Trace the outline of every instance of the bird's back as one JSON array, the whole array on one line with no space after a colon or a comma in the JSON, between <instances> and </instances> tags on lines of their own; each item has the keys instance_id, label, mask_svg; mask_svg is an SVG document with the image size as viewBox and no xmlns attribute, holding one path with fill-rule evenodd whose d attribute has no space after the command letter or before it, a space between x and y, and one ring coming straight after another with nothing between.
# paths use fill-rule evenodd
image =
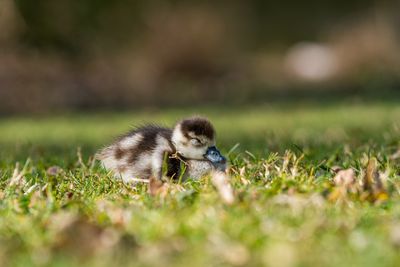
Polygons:
<instances>
[{"instance_id":1,"label":"bird's back","mask_svg":"<svg viewBox=\"0 0 400 267\"><path fill-rule=\"evenodd\" d=\"M165 153L174 153L174 148L171 142L172 129L162 127L155 125L147 125L145 126L139 127L124 135L118 138L114 143L100 151L97 156L107 170L113 171L116 175L121 177L126 182L134 181L136 179L147 179L152 175L157 175L158 170L161 170L162 162Z\"/></svg>"}]
</instances>

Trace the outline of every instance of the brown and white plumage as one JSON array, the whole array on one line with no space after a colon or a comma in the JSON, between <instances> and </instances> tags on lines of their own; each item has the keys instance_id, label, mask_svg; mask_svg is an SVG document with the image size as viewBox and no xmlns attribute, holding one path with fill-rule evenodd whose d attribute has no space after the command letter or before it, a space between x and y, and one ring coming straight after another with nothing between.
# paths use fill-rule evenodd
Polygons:
<instances>
[{"instance_id":1,"label":"brown and white plumage","mask_svg":"<svg viewBox=\"0 0 400 267\"><path fill-rule=\"evenodd\" d=\"M148 179L153 176L161 180L163 165L165 161L167 168L166 176L173 178L177 178L181 176L188 177L199 178L215 167L205 156L207 149L215 145L215 131L213 126L207 119L199 117L193 117L181 121L175 125L174 129L165 128L155 125L149 125L137 128L125 135L117 139L114 143L100 151L96 156L107 170L112 171L117 177L121 177L126 182L133 182L139 179ZM185 164L186 174L182 173L182 163Z\"/></svg>"}]
</instances>

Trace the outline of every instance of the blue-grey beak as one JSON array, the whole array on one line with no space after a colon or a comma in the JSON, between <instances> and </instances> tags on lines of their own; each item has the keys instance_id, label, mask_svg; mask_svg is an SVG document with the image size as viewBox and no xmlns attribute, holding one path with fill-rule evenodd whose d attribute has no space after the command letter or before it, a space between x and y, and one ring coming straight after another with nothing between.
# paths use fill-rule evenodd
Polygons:
<instances>
[{"instance_id":1,"label":"blue-grey beak","mask_svg":"<svg viewBox=\"0 0 400 267\"><path fill-rule=\"evenodd\" d=\"M213 146L208 148L204 157L210 161L214 164L224 164L226 163L226 159L215 146Z\"/></svg>"}]
</instances>

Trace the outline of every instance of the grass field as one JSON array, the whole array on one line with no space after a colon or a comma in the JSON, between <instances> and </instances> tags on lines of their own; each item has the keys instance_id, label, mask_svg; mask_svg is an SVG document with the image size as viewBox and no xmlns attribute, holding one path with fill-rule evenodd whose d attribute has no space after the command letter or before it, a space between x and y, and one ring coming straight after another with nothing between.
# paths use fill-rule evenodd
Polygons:
<instances>
[{"instance_id":1,"label":"grass field","mask_svg":"<svg viewBox=\"0 0 400 267\"><path fill-rule=\"evenodd\" d=\"M400 105L382 104L344 104L250 107L238 109L216 109L152 111L115 114L110 113L55 115L43 118L29 117L1 118L0 126L0 266L274 266L400 266L400 135ZM230 182L234 192L234 204L227 204L222 200L210 177L180 184L169 183L161 194L149 196L147 185L127 186L113 179L91 159L95 151L134 125L148 121L171 125L178 119L193 113L206 114L215 124L218 134L218 145L230 161Z\"/></svg>"}]
</instances>

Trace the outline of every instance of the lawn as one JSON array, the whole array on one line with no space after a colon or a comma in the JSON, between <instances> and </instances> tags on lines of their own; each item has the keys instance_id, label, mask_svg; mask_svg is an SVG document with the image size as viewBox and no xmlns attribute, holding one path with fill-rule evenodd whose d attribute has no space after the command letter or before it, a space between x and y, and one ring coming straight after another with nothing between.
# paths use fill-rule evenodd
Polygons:
<instances>
[{"instance_id":1,"label":"lawn","mask_svg":"<svg viewBox=\"0 0 400 267\"><path fill-rule=\"evenodd\" d=\"M206 108L194 110L151 110L127 113L100 113L0 118L0 266L262 266L400 266L400 105L380 103L359 104L281 105L237 108ZM171 125L182 117L197 113L206 115L214 122L218 136L218 146L230 160L229 180L233 189L234 203L227 203L213 184L212 177L180 183L167 183L160 194L149 195L147 184L126 185L114 179L93 160L94 152L134 125L149 122Z\"/></svg>"}]
</instances>

